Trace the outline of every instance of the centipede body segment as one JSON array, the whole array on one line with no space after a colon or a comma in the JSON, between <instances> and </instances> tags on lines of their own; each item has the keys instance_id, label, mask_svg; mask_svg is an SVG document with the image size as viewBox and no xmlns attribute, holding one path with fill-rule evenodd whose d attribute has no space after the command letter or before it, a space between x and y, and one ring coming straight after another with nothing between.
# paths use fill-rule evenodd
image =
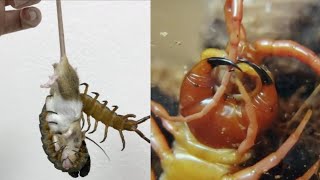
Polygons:
<instances>
[{"instance_id":1,"label":"centipede body segment","mask_svg":"<svg viewBox=\"0 0 320 180\"><path fill-rule=\"evenodd\" d=\"M144 122L150 118L150 116L144 117L136 121L128 118L134 118L137 116L133 114L120 115L116 113L118 106L113 106L112 110L107 107L108 101L104 101L101 104L98 100L99 94L95 92L92 93L96 96L92 97L87 94L89 85L86 83L82 83L85 87L84 93L80 94L83 105L83 113L85 113L87 117L87 121L88 125L87 132L91 126L90 119L91 115L95 120L94 129L89 133L92 133L96 131L99 122L103 123L105 126L104 136L101 143L105 141L107 137L108 129L109 127L113 127L114 129L118 130L123 144L123 151L125 147L125 141L123 133L124 130L129 131L133 131L137 133L141 138L150 143L150 140L138 129L138 125Z\"/></svg>"}]
</instances>

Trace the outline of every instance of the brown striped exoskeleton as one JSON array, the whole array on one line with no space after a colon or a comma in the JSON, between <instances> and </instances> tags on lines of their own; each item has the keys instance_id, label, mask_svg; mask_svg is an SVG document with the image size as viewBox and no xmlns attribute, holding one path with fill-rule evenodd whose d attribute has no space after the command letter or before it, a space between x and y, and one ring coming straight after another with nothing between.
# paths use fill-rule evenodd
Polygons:
<instances>
[{"instance_id":1,"label":"brown striped exoskeleton","mask_svg":"<svg viewBox=\"0 0 320 180\"><path fill-rule=\"evenodd\" d=\"M133 114L120 115L115 112L118 108L118 106L112 106L113 108L112 110L107 107L108 101L103 101L103 104L98 101L99 94L96 92L91 92L96 96L92 97L87 94L89 85L86 83L82 83L85 87L84 93L80 94L83 105L83 112L87 115L87 119L88 127L86 131L90 129L91 125L90 120L91 115L95 120L94 129L89 133L92 133L96 131L99 121L105 125L105 131L103 140L100 143L104 142L107 137L108 127L112 127L117 130L118 130L123 144L123 151L125 147L125 142L122 130L132 131L136 132L139 136L149 143L151 141L137 128L139 124L143 123L151 117L149 116L144 117L136 121L128 118L134 118L137 116ZM85 121L83 117L83 124Z\"/></svg>"}]
</instances>

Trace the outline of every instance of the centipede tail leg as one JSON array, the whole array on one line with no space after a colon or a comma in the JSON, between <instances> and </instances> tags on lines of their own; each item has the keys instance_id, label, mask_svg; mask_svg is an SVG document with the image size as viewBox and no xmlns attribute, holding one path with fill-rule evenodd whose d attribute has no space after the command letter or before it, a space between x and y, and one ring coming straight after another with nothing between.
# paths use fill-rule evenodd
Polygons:
<instances>
[{"instance_id":1,"label":"centipede tail leg","mask_svg":"<svg viewBox=\"0 0 320 180\"><path fill-rule=\"evenodd\" d=\"M104 137L102 141L100 143L104 142L106 140L108 132L108 127L110 126L106 125L105 130Z\"/></svg>"},{"instance_id":2,"label":"centipede tail leg","mask_svg":"<svg viewBox=\"0 0 320 180\"><path fill-rule=\"evenodd\" d=\"M123 129L119 130L119 133L122 141L123 147L121 150L122 152L125 148L125 141L124 136L122 130Z\"/></svg>"},{"instance_id":3,"label":"centipede tail leg","mask_svg":"<svg viewBox=\"0 0 320 180\"><path fill-rule=\"evenodd\" d=\"M135 132L142 138L149 143L150 143L150 141L140 130L136 129Z\"/></svg>"},{"instance_id":4,"label":"centipede tail leg","mask_svg":"<svg viewBox=\"0 0 320 180\"><path fill-rule=\"evenodd\" d=\"M91 132L88 133L91 134L95 132L97 128L98 124L98 121L95 121L94 128Z\"/></svg>"}]
</instances>

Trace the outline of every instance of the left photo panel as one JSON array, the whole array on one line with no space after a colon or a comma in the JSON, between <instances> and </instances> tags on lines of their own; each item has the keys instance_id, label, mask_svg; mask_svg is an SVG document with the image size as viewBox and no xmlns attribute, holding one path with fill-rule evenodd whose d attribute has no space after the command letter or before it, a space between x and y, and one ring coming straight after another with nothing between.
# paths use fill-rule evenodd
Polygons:
<instances>
[{"instance_id":1,"label":"left photo panel","mask_svg":"<svg viewBox=\"0 0 320 180\"><path fill-rule=\"evenodd\" d=\"M0 158L2 162L0 166L1 179L10 179L14 180L25 179L71 179L79 177L84 177L89 180L112 179L116 180L133 179L146 180L150 179L150 18L150 0L130 1L46 0L0 0L0 69L1 79L0 98L1 116L0 125L1 143Z\"/></svg>"}]
</instances>

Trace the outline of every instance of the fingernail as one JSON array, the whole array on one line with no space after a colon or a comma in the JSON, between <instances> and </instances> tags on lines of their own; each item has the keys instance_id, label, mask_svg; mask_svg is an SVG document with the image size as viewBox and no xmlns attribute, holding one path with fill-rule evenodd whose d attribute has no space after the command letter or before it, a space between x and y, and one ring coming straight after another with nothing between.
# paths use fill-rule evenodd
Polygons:
<instances>
[{"instance_id":1,"label":"fingernail","mask_svg":"<svg viewBox=\"0 0 320 180\"><path fill-rule=\"evenodd\" d=\"M36 13L34 9L27 8L22 10L23 11L22 14L23 19L27 21L32 21L36 19L37 17L37 11Z\"/></svg>"},{"instance_id":2,"label":"fingernail","mask_svg":"<svg viewBox=\"0 0 320 180\"><path fill-rule=\"evenodd\" d=\"M34 27L38 25L40 23L41 19L41 13L38 9L31 7L27 8L26 8L21 11L22 24L30 27Z\"/></svg>"},{"instance_id":3,"label":"fingernail","mask_svg":"<svg viewBox=\"0 0 320 180\"><path fill-rule=\"evenodd\" d=\"M31 9L29 10L28 11L29 15L29 19L30 21L34 21L37 17L37 13L33 10Z\"/></svg>"}]
</instances>

